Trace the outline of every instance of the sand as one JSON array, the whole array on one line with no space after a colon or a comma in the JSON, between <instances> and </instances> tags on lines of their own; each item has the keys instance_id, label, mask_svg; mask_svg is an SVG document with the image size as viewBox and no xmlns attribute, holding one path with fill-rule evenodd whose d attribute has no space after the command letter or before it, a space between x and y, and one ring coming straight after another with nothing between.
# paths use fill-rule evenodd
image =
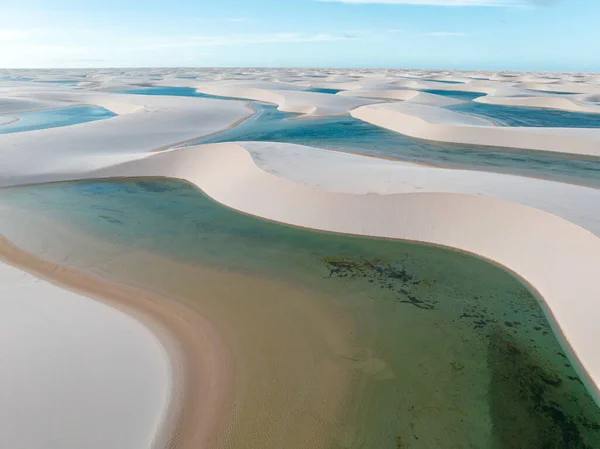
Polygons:
<instances>
[{"instance_id":1,"label":"sand","mask_svg":"<svg viewBox=\"0 0 600 449\"><path fill-rule=\"evenodd\" d=\"M35 276L0 262L0 306L2 310L0 317L1 352L3 368L0 374L1 417L0 446L8 448L42 447L50 449L85 447L93 448L120 447L151 447L155 435L163 424L170 401L171 350L168 357L164 347L155 339L157 334L133 318L130 310L121 311L85 297L79 292L66 290L55 283L62 281L72 289L78 286L65 269L58 270L22 254L4 239L0 237L0 257L20 268L24 268ZM40 278L51 278L51 283ZM88 292L95 295L92 287Z\"/></svg>"},{"instance_id":2,"label":"sand","mask_svg":"<svg viewBox=\"0 0 600 449\"><path fill-rule=\"evenodd\" d=\"M7 117L0 117L0 126L5 125L7 125L15 122L19 120L19 118Z\"/></svg>"},{"instance_id":3,"label":"sand","mask_svg":"<svg viewBox=\"0 0 600 449\"><path fill-rule=\"evenodd\" d=\"M270 89L270 90L252 87L246 87L245 83L213 83L197 87L198 91L207 94L256 100L277 104L279 110L286 112L297 113L307 117L316 117L347 114L349 110L360 106L377 102L377 100L372 100L339 96L321 93L284 89L278 90Z\"/></svg>"},{"instance_id":4,"label":"sand","mask_svg":"<svg viewBox=\"0 0 600 449\"><path fill-rule=\"evenodd\" d=\"M222 431L224 410L228 407L234 380L233 360L228 347L213 324L183 302L92 275L64 265L56 265L14 246L2 237L0 241L0 256L5 260L59 286L68 286L75 294L46 283L41 284L31 274L26 281L49 300L45 318L52 316L60 328L31 332L31 344L40 352L40 340L48 338L49 333L57 333L55 345L63 346L70 341L76 346L59 360L49 363L42 360L14 360L8 373L14 375L16 370L31 372L34 362L44 368L64 369L77 360L90 373L86 375L75 369L69 377L35 369L32 375L22 377L23 390L34 383L40 386L33 397L18 390L3 396L8 404L28 400L24 416L13 415L11 421L15 423L10 433L1 435L7 448L24 444L23 439L27 434L23 428L29 409L47 409L35 423L37 431L28 435L30 447L62 448L67 447L174 447L189 448L213 446L217 435ZM21 287L16 293L32 307L40 310L40 304L32 300L36 294ZM149 354L142 358L150 342L156 344L157 337L161 343L158 347L159 354ZM76 432L62 432L73 421L80 422ZM146 327L130 319L114 310L120 310L140 320ZM55 413L58 400L64 404L66 413ZM144 335L133 338L132 332L136 326ZM99 302L82 299L81 294L111 306L103 307ZM93 350L87 345L78 348L81 339L93 345ZM84 383L77 388L78 393L73 392L74 383ZM17 327L25 318L10 322ZM64 311L78 320L70 322ZM110 314L128 322L118 323ZM7 380L2 384L14 387L14 383ZM2 272L7 272L6 265L0 265ZM103 419L103 426L98 425L98 419ZM106 416L111 416L111 422L106 422ZM141 372L145 381L140 383ZM51 396L44 391L53 391Z\"/></svg>"},{"instance_id":5,"label":"sand","mask_svg":"<svg viewBox=\"0 0 600 449\"><path fill-rule=\"evenodd\" d=\"M523 97L525 96L505 97L489 95L473 100L482 103L509 106L516 106L540 108L561 110L566 111L600 114L600 106L573 98L562 96L535 96Z\"/></svg>"},{"instance_id":6,"label":"sand","mask_svg":"<svg viewBox=\"0 0 600 449\"><path fill-rule=\"evenodd\" d=\"M600 157L600 129L572 128L503 127L493 126L486 120L452 111L430 106L406 102L404 103L390 103L364 106L351 111L352 116L366 122L417 138L443 142L535 150L596 158Z\"/></svg>"},{"instance_id":7,"label":"sand","mask_svg":"<svg viewBox=\"0 0 600 449\"><path fill-rule=\"evenodd\" d=\"M422 104L440 107L446 107L464 103L463 101L424 92L413 90L389 90L383 89L381 90L360 90L342 91L337 95L344 96L351 96L365 98L387 99L401 101L409 101L418 104Z\"/></svg>"},{"instance_id":8,"label":"sand","mask_svg":"<svg viewBox=\"0 0 600 449\"><path fill-rule=\"evenodd\" d=\"M600 358L597 354L600 285L595 281L600 260L597 190L531 179L458 170L444 170L294 146L254 143L209 145L151 152L231 125L249 115L245 102L116 94L101 91L135 82L155 83L141 72L125 74L107 70L80 91L46 86L24 87L0 99L0 112L45 109L51 104L90 104L104 107L118 114L115 118L73 126L0 136L0 186L104 177L160 176L188 180L221 204L245 213L288 224L332 232L411 240L455 248L491 260L516 274L538 294L557 333L596 400L600 402ZM489 122L443 109L437 99L423 94L394 94L399 87L459 90L458 85L441 83L434 80L469 78L460 74L383 71L371 74L358 70L351 75L331 73L323 80L309 84L356 91L379 91L405 101L372 104L374 100L353 97L348 94L328 95L258 83L252 78L277 79L294 84L293 72L280 70L264 71L208 71L189 81L180 82L203 92L273 102L282 110L311 116L345 114L415 137L450 142L522 148L600 158L600 130L504 128L489 126ZM188 312L184 303L96 277L47 263L3 244L4 256L28 270L79 291L78 300L91 295L128 312L150 328L169 352L174 399L184 391L186 401L172 401L169 417L186 416L185 421L165 421L157 437L157 448L172 440L172 447L195 447L213 442L223 429L235 389L229 376L237 370L239 346L226 344L223 329L214 327L207 311ZM517 77L490 73L488 80L468 80L465 88L508 99L520 90L519 83L542 82L539 76L524 74ZM165 84L174 74L165 69L156 69L152 76L162 77ZM51 284L39 284L40 292L51 291ZM173 314L190 320L183 327ZM158 434L147 425L144 436ZM200 403L218 408L215 415ZM68 415L56 414L56 420L68 419ZM58 296L74 294L61 289ZM20 248L39 255L34 248ZM561 75L567 84L570 75Z\"/></svg>"}]
</instances>

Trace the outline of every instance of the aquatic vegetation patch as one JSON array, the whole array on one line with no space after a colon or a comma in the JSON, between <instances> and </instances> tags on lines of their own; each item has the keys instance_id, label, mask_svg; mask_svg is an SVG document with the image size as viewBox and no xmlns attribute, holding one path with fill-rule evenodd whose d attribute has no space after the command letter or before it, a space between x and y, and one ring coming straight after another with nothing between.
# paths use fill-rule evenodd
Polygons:
<instances>
[{"instance_id":1,"label":"aquatic vegetation patch","mask_svg":"<svg viewBox=\"0 0 600 449\"><path fill-rule=\"evenodd\" d=\"M420 299L411 291L411 286L418 285L421 281L415 280L411 274L399 263L393 264L381 261L377 259L372 260L360 259L353 260L346 257L325 257L323 261L328 268L330 278L363 278L382 289L390 290L396 293L396 303L407 303L421 309L430 310L435 309L435 301Z\"/></svg>"},{"instance_id":2,"label":"aquatic vegetation patch","mask_svg":"<svg viewBox=\"0 0 600 449\"><path fill-rule=\"evenodd\" d=\"M562 379L549 369L544 361L530 348L525 347L501 328L497 327L491 334L488 347L488 363L491 373L489 400L492 422L493 436L498 448L565 449L591 449L600 447L600 417L596 406L589 396L577 405L574 398L587 396L582 394L584 387L577 378Z\"/></svg>"}]
</instances>

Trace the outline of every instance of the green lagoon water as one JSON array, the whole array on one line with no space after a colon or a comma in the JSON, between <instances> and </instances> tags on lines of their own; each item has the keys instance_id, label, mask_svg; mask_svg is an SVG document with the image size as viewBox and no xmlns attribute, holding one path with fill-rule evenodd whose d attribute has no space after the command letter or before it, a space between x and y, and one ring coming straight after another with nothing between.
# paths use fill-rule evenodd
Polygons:
<instances>
[{"instance_id":1,"label":"green lagoon water","mask_svg":"<svg viewBox=\"0 0 600 449\"><path fill-rule=\"evenodd\" d=\"M118 245L125 253L139 249L163 255L181 262L269 278L313 292L353 316L352 353L343 357L351 382L351 392L345 400L340 422L330 434L330 448L380 448L583 449L600 448L600 409L590 397L554 335L536 299L514 276L486 261L456 251L421 244L329 234L282 225L241 214L216 203L189 184L174 180L140 179L62 183L0 190L0 200L4 206L24 209ZM38 238L43 237L44 227L40 226Z\"/></svg>"}]
</instances>

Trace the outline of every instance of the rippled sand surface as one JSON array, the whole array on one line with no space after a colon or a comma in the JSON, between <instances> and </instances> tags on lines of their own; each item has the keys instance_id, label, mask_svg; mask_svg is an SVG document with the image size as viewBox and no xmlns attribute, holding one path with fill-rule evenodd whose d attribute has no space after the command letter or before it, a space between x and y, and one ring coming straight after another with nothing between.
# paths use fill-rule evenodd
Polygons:
<instances>
[{"instance_id":1,"label":"rippled sand surface","mask_svg":"<svg viewBox=\"0 0 600 449\"><path fill-rule=\"evenodd\" d=\"M194 188L182 182L148 179L66 183L1 190L3 234L23 249L94 274L161 293L185 301L213 321L230 345L235 361L236 383L218 442L219 447L386 448L478 447L483 448L595 448L600 440L600 410L590 398L555 337L535 298L516 278L488 262L455 251L411 243L326 234L280 225L237 213L214 203Z\"/></svg>"}]
</instances>

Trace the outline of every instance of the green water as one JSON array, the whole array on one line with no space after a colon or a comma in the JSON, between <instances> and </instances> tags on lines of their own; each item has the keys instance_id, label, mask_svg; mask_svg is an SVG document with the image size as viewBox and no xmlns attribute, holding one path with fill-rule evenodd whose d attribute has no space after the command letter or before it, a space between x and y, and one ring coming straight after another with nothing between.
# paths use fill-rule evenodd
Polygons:
<instances>
[{"instance_id":1,"label":"green water","mask_svg":"<svg viewBox=\"0 0 600 449\"><path fill-rule=\"evenodd\" d=\"M6 189L0 191L0 200L5 207L19 206L117 244L126 252L141 249L161 254L187 263L259 275L324 294L354 318L353 353L347 356L352 386L338 427L332 430L330 448L488 448L493 449L600 448L600 410L590 397L554 336L536 300L516 278L491 263L452 250L419 244L328 234L286 226L247 216L218 205L189 184L177 181L145 179L79 182Z\"/></svg>"}]
</instances>

